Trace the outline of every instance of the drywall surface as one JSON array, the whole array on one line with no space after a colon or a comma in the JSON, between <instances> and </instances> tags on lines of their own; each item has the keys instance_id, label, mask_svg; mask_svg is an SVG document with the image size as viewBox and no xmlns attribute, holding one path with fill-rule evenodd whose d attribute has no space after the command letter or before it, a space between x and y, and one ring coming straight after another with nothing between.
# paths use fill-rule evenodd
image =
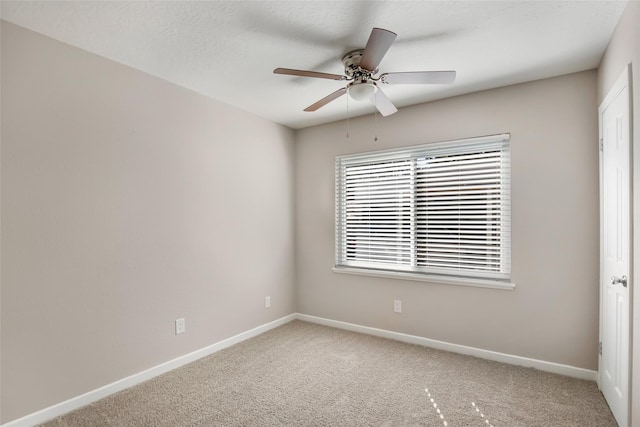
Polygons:
<instances>
[{"instance_id":1,"label":"drywall surface","mask_svg":"<svg viewBox=\"0 0 640 427\"><path fill-rule=\"evenodd\" d=\"M602 102L617 79L631 62L632 66L631 86L633 102L632 109L633 146L632 150L633 160L633 225L633 272L632 281L630 286L632 299L632 334L631 401L631 426L640 426L640 289L637 285L640 269L640 224L636 220L640 212L640 1L629 1L609 44L598 70L598 105Z\"/></svg>"},{"instance_id":2,"label":"drywall surface","mask_svg":"<svg viewBox=\"0 0 640 427\"><path fill-rule=\"evenodd\" d=\"M5 22L2 26L2 308L2 423L7 422L92 390L294 312L294 131L126 67ZM186 333L176 336L173 321L185 317ZM271 296L271 309L264 309L264 296Z\"/></svg>"},{"instance_id":3,"label":"drywall surface","mask_svg":"<svg viewBox=\"0 0 640 427\"><path fill-rule=\"evenodd\" d=\"M598 313L598 153L596 91L596 74L593 70L575 74L497 89L401 109L397 114L384 118L367 117L309 128L297 131L296 249L297 257L297 303L301 313L410 334L437 340L593 370L597 369ZM334 164L336 155L369 151L507 132L511 134L512 174L512 278L516 290L501 290L334 273ZM394 313L393 302L402 300L402 314Z\"/></svg>"}]
</instances>

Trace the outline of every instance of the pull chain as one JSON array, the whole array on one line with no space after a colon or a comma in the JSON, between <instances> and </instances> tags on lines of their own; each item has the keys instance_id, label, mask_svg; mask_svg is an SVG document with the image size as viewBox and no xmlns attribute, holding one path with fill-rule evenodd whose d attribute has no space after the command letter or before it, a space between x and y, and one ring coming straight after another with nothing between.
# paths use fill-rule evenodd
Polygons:
<instances>
[{"instance_id":1,"label":"pull chain","mask_svg":"<svg viewBox=\"0 0 640 427\"><path fill-rule=\"evenodd\" d=\"M349 138L350 123L349 104L349 96L347 92L347 125L346 138Z\"/></svg>"},{"instance_id":2,"label":"pull chain","mask_svg":"<svg viewBox=\"0 0 640 427\"><path fill-rule=\"evenodd\" d=\"M376 142L378 141L377 130L377 111L378 110L374 111L374 142Z\"/></svg>"}]
</instances>

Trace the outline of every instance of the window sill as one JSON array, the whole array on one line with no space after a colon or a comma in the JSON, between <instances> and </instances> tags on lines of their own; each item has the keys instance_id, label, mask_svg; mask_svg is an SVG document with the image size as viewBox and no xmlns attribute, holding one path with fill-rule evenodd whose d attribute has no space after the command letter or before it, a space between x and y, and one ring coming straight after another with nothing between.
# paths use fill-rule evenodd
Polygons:
<instances>
[{"instance_id":1,"label":"window sill","mask_svg":"<svg viewBox=\"0 0 640 427\"><path fill-rule=\"evenodd\" d=\"M361 268L341 267L335 267L331 269L334 273L360 275L366 276L389 278L405 280L421 281L444 284L463 286L477 287L508 290L513 290L516 285L512 283L488 279L478 279L449 277L434 275L406 272L396 272Z\"/></svg>"}]
</instances>

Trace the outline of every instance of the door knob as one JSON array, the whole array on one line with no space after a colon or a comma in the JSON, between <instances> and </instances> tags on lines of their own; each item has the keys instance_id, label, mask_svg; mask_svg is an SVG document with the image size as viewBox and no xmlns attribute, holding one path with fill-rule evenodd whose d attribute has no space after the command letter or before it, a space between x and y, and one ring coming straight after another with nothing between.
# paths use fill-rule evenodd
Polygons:
<instances>
[{"instance_id":1,"label":"door knob","mask_svg":"<svg viewBox=\"0 0 640 427\"><path fill-rule=\"evenodd\" d=\"M624 286L622 287L627 287L627 276L625 275L620 278L615 276L612 276L611 280L611 284L615 285L616 284L621 284Z\"/></svg>"}]
</instances>

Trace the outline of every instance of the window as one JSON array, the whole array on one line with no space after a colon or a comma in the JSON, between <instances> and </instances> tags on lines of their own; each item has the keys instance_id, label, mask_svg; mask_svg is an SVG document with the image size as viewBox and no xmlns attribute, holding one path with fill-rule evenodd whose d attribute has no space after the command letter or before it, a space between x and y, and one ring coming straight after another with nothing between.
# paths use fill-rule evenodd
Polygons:
<instances>
[{"instance_id":1,"label":"window","mask_svg":"<svg viewBox=\"0 0 640 427\"><path fill-rule=\"evenodd\" d=\"M498 287L514 287L500 284L510 282L510 164L509 134L430 144L400 149L336 157L336 271L368 273L385 272L410 278L435 279L481 285L494 284Z\"/></svg>"}]
</instances>

